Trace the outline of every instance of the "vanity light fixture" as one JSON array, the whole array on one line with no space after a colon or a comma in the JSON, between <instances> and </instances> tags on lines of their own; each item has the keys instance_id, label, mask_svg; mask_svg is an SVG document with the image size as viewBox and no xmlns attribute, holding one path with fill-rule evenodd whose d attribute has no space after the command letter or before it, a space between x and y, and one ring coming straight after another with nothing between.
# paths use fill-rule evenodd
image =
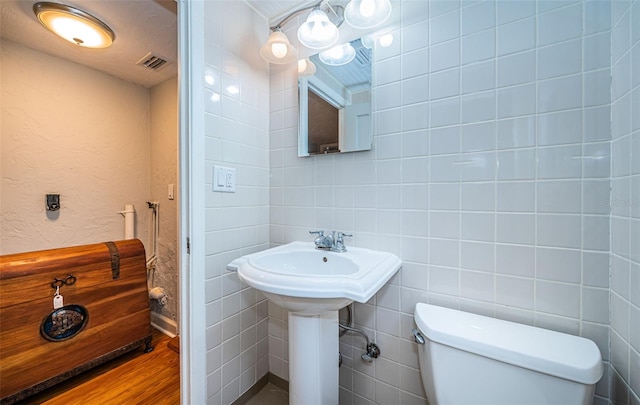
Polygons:
<instances>
[{"instance_id":1,"label":"vanity light fixture","mask_svg":"<svg viewBox=\"0 0 640 405\"><path fill-rule=\"evenodd\" d=\"M115 39L115 35L108 25L97 18L79 9L66 5L48 2L40 2L33 5L33 10L41 24L48 29L64 39L79 46L90 48L105 48L110 46Z\"/></svg>"},{"instance_id":2,"label":"vanity light fixture","mask_svg":"<svg viewBox=\"0 0 640 405\"><path fill-rule=\"evenodd\" d=\"M279 26L273 28L273 31L270 35L266 44L262 46L260 53L261 57L267 61L274 64L286 64L297 60L297 51L291 44L286 36L281 30Z\"/></svg>"},{"instance_id":3,"label":"vanity light fixture","mask_svg":"<svg viewBox=\"0 0 640 405\"><path fill-rule=\"evenodd\" d=\"M345 9L345 19L348 24L357 29L367 29L376 27L380 25L389 18L392 8L391 4L389 0L351 0L347 5Z\"/></svg>"},{"instance_id":4,"label":"vanity light fixture","mask_svg":"<svg viewBox=\"0 0 640 405\"><path fill-rule=\"evenodd\" d=\"M320 60L325 64L331 66L339 66L344 65L352 61L355 57L356 53L354 47L349 43L336 46L328 50L321 52L319 55Z\"/></svg>"},{"instance_id":5,"label":"vanity light fixture","mask_svg":"<svg viewBox=\"0 0 640 405\"><path fill-rule=\"evenodd\" d=\"M297 51L290 43L287 37L282 31L282 26L290 19L294 16L306 11L312 10L304 24L301 25L298 30L298 40L305 46L317 49L326 48L336 43L339 33L338 28L344 20L342 13L345 10L340 6L333 6L329 5L328 8L334 14L337 19L337 23L332 22L327 14L320 8L325 0L316 3L316 4L296 10L289 14L278 23L269 29L272 31L266 44L261 48L260 53L263 59L274 64L285 64L293 62L297 59Z\"/></svg>"},{"instance_id":6,"label":"vanity light fixture","mask_svg":"<svg viewBox=\"0 0 640 405\"><path fill-rule=\"evenodd\" d=\"M261 48L260 53L263 58L270 63L281 64L293 62L296 58L288 56L295 51L280 28L291 18L305 11L312 10L305 22L299 27L297 34L300 44L312 49L325 49L331 47L337 42L339 35L339 28L344 21L355 28L364 29L375 27L383 23L391 15L391 5L390 0L352 0L344 7L340 5L332 5L329 0L322 0L316 4L293 11L274 26L270 27L272 32L266 44ZM351 10L348 19L347 10Z\"/></svg>"},{"instance_id":7,"label":"vanity light fixture","mask_svg":"<svg viewBox=\"0 0 640 405\"><path fill-rule=\"evenodd\" d=\"M306 59L300 59L298 62L298 76L301 77L308 77L314 75L316 71L316 67L314 63L309 59L308 58Z\"/></svg>"}]
</instances>

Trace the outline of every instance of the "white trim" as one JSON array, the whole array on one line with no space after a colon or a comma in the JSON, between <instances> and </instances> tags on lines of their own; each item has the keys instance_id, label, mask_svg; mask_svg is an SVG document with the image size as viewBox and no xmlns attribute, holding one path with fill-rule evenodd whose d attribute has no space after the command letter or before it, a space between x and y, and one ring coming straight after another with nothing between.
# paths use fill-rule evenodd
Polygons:
<instances>
[{"instance_id":1,"label":"white trim","mask_svg":"<svg viewBox=\"0 0 640 405\"><path fill-rule=\"evenodd\" d=\"M308 80L308 85L311 91L312 91L322 98L327 102L337 109L342 109L347 104L345 98L324 82L316 77L310 77Z\"/></svg>"},{"instance_id":2,"label":"white trim","mask_svg":"<svg viewBox=\"0 0 640 405\"><path fill-rule=\"evenodd\" d=\"M204 1L178 0L179 101L180 161L179 173L181 186L179 199L180 204L179 269L181 354L180 358L181 404L205 404L207 399L206 337L205 295L204 286L205 272L204 235L204 95L200 80L203 76L204 56ZM190 253L187 252L187 239L190 240Z\"/></svg>"},{"instance_id":3,"label":"white trim","mask_svg":"<svg viewBox=\"0 0 640 405\"><path fill-rule=\"evenodd\" d=\"M309 156L308 149L308 79L304 78L299 79L298 91L299 95L298 134L298 157L305 157Z\"/></svg>"},{"instance_id":4,"label":"white trim","mask_svg":"<svg viewBox=\"0 0 640 405\"><path fill-rule=\"evenodd\" d=\"M151 325L156 329L160 331L164 334L172 338L178 334L178 326L177 322L172 319L165 316L159 313L151 312Z\"/></svg>"}]
</instances>

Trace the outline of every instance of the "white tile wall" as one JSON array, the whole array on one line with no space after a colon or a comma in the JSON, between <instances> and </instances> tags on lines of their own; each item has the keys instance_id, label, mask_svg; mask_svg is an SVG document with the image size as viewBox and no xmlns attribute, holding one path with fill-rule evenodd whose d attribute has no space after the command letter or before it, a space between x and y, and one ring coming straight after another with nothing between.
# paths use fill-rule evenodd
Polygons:
<instances>
[{"instance_id":1,"label":"white tile wall","mask_svg":"<svg viewBox=\"0 0 640 405\"><path fill-rule=\"evenodd\" d=\"M238 256L269 247L269 178L267 172L269 165L269 102L275 106L286 101L269 96L269 82L268 65L253 52L267 36L266 23L243 2L206 1L205 6L205 27L204 72L211 77L202 82L205 90L205 200L206 288L207 395L209 404L230 404L269 371L268 362L269 340L268 304L264 296L240 282L235 273L226 272L226 264ZM212 192L212 172L214 164L236 168L237 193L225 194ZM229 86L235 86L237 92L230 91ZM278 120L273 119L271 125L278 125Z\"/></svg>"},{"instance_id":2,"label":"white tile wall","mask_svg":"<svg viewBox=\"0 0 640 405\"><path fill-rule=\"evenodd\" d=\"M551 2L542 1L428 1L393 2L401 11L404 23L394 31L394 46L376 51L374 70L375 139L373 151L297 159L295 105L295 70L271 65L270 148L270 244L309 239L307 232L311 228L343 230L355 234L349 244L396 252L405 265L389 285L368 303L355 305L355 321L381 345L382 357L369 365L359 359L363 339L348 335L342 338L341 403L425 403L411 332L415 302L428 302L590 337L600 346L605 362L609 363L609 231L610 123L611 102L609 92L611 19L626 13L600 1ZM270 305L270 371L287 379L286 314ZM638 350L627 350L626 373L628 387L632 387ZM609 397L608 372L596 390L600 402ZM629 324L623 342L629 347L640 339ZM637 262L629 258L629 276L638 281ZM302 185L310 197L305 203L294 197ZM627 144L620 152L632 153L634 142L629 130ZM638 176L627 176L629 199ZM628 322L640 323L640 315L629 309ZM637 310L637 304L622 298L620 305ZM631 233L636 222L630 217L624 229ZM633 53L620 51L622 60L632 60ZM637 35L629 22L628 35ZM618 69L631 75L632 68ZM635 115L624 109L628 120ZM634 101L629 87L627 100Z\"/></svg>"},{"instance_id":3,"label":"white tile wall","mask_svg":"<svg viewBox=\"0 0 640 405\"><path fill-rule=\"evenodd\" d=\"M612 37L612 76L611 110L613 119L611 153L611 198L608 202L611 208L611 312L610 316L611 330L611 399L613 403L630 404L640 404L640 297L640 209L640 171L636 162L640 160L640 150L632 145L640 143L640 126L638 120L633 118L640 109L640 99L632 95L640 92L640 35L640 1L618 1L613 5L611 15Z\"/></svg>"}]
</instances>

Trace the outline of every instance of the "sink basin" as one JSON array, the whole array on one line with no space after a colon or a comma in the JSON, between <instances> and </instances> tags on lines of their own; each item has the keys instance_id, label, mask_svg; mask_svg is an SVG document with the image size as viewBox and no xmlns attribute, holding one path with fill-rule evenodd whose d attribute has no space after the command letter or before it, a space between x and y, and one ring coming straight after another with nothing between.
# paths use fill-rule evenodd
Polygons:
<instances>
[{"instance_id":1,"label":"sink basin","mask_svg":"<svg viewBox=\"0 0 640 405\"><path fill-rule=\"evenodd\" d=\"M401 268L401 262L398 257L390 253L361 248L349 247L347 252L339 253L315 249L315 244L308 242L293 242L288 244L241 257L227 265L228 270L237 271L240 279L246 284L263 292L267 298L290 311L310 315L339 309L354 301L366 302Z\"/></svg>"},{"instance_id":2,"label":"sink basin","mask_svg":"<svg viewBox=\"0 0 640 405\"><path fill-rule=\"evenodd\" d=\"M336 254L328 255L321 251L291 251L293 252L272 253L260 256L251 260L251 264L256 267L272 273L283 274L294 276L307 276L311 275L322 277L336 276L353 274L359 271L359 266L352 260Z\"/></svg>"},{"instance_id":3,"label":"sink basin","mask_svg":"<svg viewBox=\"0 0 640 405\"><path fill-rule=\"evenodd\" d=\"M339 401L339 365L338 310L355 301L365 303L401 268L401 260L393 254L361 248L349 247L347 252L341 253L317 250L313 243L295 242L241 257L228 264L226 269L237 272L241 281L254 288L262 291L269 300L288 310L289 360L289 404L318 404L337 405Z\"/></svg>"}]
</instances>

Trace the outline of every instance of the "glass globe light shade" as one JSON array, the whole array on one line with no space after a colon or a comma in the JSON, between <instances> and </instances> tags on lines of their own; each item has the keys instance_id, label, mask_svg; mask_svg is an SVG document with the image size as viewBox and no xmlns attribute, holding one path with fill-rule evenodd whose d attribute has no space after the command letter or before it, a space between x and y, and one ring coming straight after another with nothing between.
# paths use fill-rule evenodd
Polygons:
<instances>
[{"instance_id":1,"label":"glass globe light shade","mask_svg":"<svg viewBox=\"0 0 640 405\"><path fill-rule=\"evenodd\" d=\"M321 10L316 7L309 15L305 23L300 26L298 30L298 38L301 44L309 48L316 49L321 49L329 47L333 45L337 42L339 34L337 26L331 22L326 14Z\"/></svg>"},{"instance_id":2,"label":"glass globe light shade","mask_svg":"<svg viewBox=\"0 0 640 405\"><path fill-rule=\"evenodd\" d=\"M361 29L367 29L377 27L386 21L389 17L391 13L392 7L389 0L351 0L346 7L344 13L345 21L354 28Z\"/></svg>"}]
</instances>

